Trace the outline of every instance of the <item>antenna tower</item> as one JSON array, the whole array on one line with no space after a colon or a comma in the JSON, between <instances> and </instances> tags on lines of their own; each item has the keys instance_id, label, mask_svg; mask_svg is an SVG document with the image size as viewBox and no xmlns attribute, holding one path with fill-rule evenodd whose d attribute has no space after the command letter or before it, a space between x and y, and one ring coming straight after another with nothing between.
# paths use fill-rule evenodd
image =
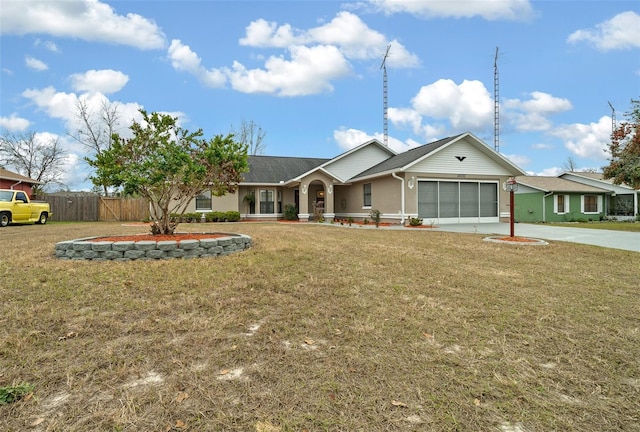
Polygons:
<instances>
[{"instance_id":1,"label":"antenna tower","mask_svg":"<svg viewBox=\"0 0 640 432\"><path fill-rule=\"evenodd\" d=\"M380 68L383 70L383 135L384 145L388 147L388 90L387 79L386 60L389 54L390 49L392 45L388 45Z\"/></svg>"},{"instance_id":2,"label":"antenna tower","mask_svg":"<svg viewBox=\"0 0 640 432\"><path fill-rule=\"evenodd\" d=\"M612 135L615 131L616 127L616 122L615 109L611 103L609 101L608 103L612 112L611 116L612 120Z\"/></svg>"},{"instance_id":3,"label":"antenna tower","mask_svg":"<svg viewBox=\"0 0 640 432\"><path fill-rule=\"evenodd\" d=\"M498 61L498 47L496 47L495 57L494 62L494 148L496 152L499 152L499 73L497 61Z\"/></svg>"}]
</instances>

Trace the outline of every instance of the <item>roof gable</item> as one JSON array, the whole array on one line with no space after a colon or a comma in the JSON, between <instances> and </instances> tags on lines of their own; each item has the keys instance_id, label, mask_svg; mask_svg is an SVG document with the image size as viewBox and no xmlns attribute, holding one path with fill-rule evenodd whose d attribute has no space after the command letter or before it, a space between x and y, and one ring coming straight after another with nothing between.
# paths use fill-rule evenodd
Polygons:
<instances>
[{"instance_id":1,"label":"roof gable","mask_svg":"<svg viewBox=\"0 0 640 432\"><path fill-rule=\"evenodd\" d=\"M408 171L457 174L462 173L467 174L471 173L468 169L469 164L463 166L459 165L469 156L461 154L457 160L457 153L460 148L466 149L466 153L474 155L475 160L474 167L481 172L473 172L473 174L524 175L524 171L494 150L490 148L471 133L467 132L455 136L442 139L401 153L357 175L354 179L361 179L390 174L391 172Z\"/></svg>"},{"instance_id":2,"label":"roof gable","mask_svg":"<svg viewBox=\"0 0 640 432\"><path fill-rule=\"evenodd\" d=\"M286 182L304 173L319 167L330 159L318 158L280 157L276 156L261 156L253 155L248 157L249 171L243 174L243 183L270 184L277 184Z\"/></svg>"},{"instance_id":3,"label":"roof gable","mask_svg":"<svg viewBox=\"0 0 640 432\"><path fill-rule=\"evenodd\" d=\"M394 156L396 153L376 140L371 140L344 153L324 164L322 168L331 175L344 182L361 172Z\"/></svg>"}]
</instances>

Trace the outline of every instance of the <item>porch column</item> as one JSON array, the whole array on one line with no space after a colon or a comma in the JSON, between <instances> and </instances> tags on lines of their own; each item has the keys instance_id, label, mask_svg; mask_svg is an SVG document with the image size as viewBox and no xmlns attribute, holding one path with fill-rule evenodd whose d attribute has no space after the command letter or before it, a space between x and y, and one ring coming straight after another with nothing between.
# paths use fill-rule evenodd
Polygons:
<instances>
[{"instance_id":1,"label":"porch column","mask_svg":"<svg viewBox=\"0 0 640 432\"><path fill-rule=\"evenodd\" d=\"M332 183L328 183L330 184L325 188L325 210L324 217L327 222L331 222L335 217L334 206L335 208L334 197L334 187Z\"/></svg>"},{"instance_id":2,"label":"porch column","mask_svg":"<svg viewBox=\"0 0 640 432\"><path fill-rule=\"evenodd\" d=\"M308 222L310 217L309 211L309 207L308 203L309 201L309 197L308 193L309 183L304 182L300 184L299 195L299 210L298 217L299 221L304 222Z\"/></svg>"}]
</instances>

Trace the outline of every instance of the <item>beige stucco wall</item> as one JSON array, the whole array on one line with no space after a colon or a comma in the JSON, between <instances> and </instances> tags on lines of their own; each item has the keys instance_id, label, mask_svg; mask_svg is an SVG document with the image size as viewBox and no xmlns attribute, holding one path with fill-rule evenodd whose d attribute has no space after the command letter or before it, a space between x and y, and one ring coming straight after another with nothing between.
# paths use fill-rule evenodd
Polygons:
<instances>
[{"instance_id":1,"label":"beige stucco wall","mask_svg":"<svg viewBox=\"0 0 640 432\"><path fill-rule=\"evenodd\" d=\"M357 182L347 186L337 186L335 189L335 194L336 216L342 218L348 217L359 218L368 218L372 209L376 209L380 211L383 219L389 219L400 218L401 206L401 181L389 176L361 182ZM364 207L364 184L371 183L371 207Z\"/></svg>"},{"instance_id":2,"label":"beige stucco wall","mask_svg":"<svg viewBox=\"0 0 640 432\"><path fill-rule=\"evenodd\" d=\"M335 189L333 185L333 179L327 175L321 172L315 172L301 179L299 188L300 194L299 193L300 205L299 212L302 216L308 214L313 215L314 209L313 203L318 199L317 192L323 189L325 202L324 207L324 213L330 216L334 214L334 201Z\"/></svg>"},{"instance_id":3,"label":"beige stucco wall","mask_svg":"<svg viewBox=\"0 0 640 432\"><path fill-rule=\"evenodd\" d=\"M238 207L239 198L238 197L238 190L236 193L228 194L220 197L212 196L212 211L241 211ZM188 205L185 212L188 213L196 212L196 208L195 197Z\"/></svg>"}]
</instances>

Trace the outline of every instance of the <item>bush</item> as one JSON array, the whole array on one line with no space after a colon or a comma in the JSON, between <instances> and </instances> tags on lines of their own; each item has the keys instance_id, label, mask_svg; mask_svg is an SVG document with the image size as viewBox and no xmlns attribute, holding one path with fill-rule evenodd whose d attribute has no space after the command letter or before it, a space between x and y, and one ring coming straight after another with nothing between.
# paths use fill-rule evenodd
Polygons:
<instances>
[{"instance_id":1,"label":"bush","mask_svg":"<svg viewBox=\"0 0 640 432\"><path fill-rule=\"evenodd\" d=\"M379 227L381 217L381 213L380 211L376 209L372 209L370 213L371 218L374 222L376 227Z\"/></svg>"},{"instance_id":2,"label":"bush","mask_svg":"<svg viewBox=\"0 0 640 432\"><path fill-rule=\"evenodd\" d=\"M409 225L412 226L421 226L423 223L423 219L419 218L410 217L409 220Z\"/></svg>"},{"instance_id":3,"label":"bush","mask_svg":"<svg viewBox=\"0 0 640 432\"><path fill-rule=\"evenodd\" d=\"M289 220L297 220L298 218L298 213L297 209L294 205L290 204L286 204L285 207L284 215L284 219Z\"/></svg>"},{"instance_id":4,"label":"bush","mask_svg":"<svg viewBox=\"0 0 640 432\"><path fill-rule=\"evenodd\" d=\"M183 220L190 223L193 222L198 222L201 218L201 214L196 212L193 212L189 213L184 213L183 216Z\"/></svg>"},{"instance_id":5,"label":"bush","mask_svg":"<svg viewBox=\"0 0 640 432\"><path fill-rule=\"evenodd\" d=\"M224 221L224 214L221 212L213 211L215 212L210 212L206 214L206 221L209 222L213 222Z\"/></svg>"},{"instance_id":6,"label":"bush","mask_svg":"<svg viewBox=\"0 0 640 432\"><path fill-rule=\"evenodd\" d=\"M225 217L226 221L231 222L236 222L240 221L241 217L240 212L238 211L229 211L225 213Z\"/></svg>"}]
</instances>

